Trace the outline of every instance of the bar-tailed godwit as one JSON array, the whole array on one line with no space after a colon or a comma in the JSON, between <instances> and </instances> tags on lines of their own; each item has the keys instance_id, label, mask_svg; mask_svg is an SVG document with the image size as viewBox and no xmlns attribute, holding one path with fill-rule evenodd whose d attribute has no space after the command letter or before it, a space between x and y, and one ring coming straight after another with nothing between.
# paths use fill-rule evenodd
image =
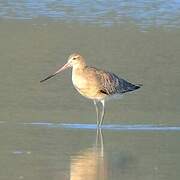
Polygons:
<instances>
[{"instance_id":1,"label":"bar-tailed godwit","mask_svg":"<svg viewBox=\"0 0 180 180\"><path fill-rule=\"evenodd\" d=\"M39 82L43 82L53 77L62 71L70 67L72 67L72 81L75 88L79 93L85 97L90 99L93 100L96 109L97 119L97 127L101 126L104 118L105 110L105 101L114 97L116 98L121 95L128 92L133 91L141 87L139 85L135 85L119 77L113 73L112 73L92 67L87 66L85 62L85 59L79 54L75 53L71 55L70 55L66 64L60 68L54 73ZM102 105L102 110L100 118L99 116L99 107L98 105L99 101Z\"/></svg>"}]
</instances>

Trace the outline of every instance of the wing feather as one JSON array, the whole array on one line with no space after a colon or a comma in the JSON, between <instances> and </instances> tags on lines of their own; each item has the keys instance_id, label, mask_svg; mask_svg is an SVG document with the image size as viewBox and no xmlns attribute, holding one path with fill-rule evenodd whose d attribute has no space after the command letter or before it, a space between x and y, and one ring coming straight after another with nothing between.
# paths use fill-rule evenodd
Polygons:
<instances>
[{"instance_id":1,"label":"wing feather","mask_svg":"<svg viewBox=\"0 0 180 180\"><path fill-rule=\"evenodd\" d=\"M101 81L102 83L102 91L107 92L105 93L109 95L118 94L122 94L127 92L132 91L139 88L139 86L137 86L119 77L112 73L106 72L102 75L103 80Z\"/></svg>"},{"instance_id":2,"label":"wing feather","mask_svg":"<svg viewBox=\"0 0 180 180\"><path fill-rule=\"evenodd\" d=\"M99 81L99 86L100 92L108 95L119 94L121 94L138 89L140 87L129 82L124 79L119 77L113 73L107 72L103 70L99 70L99 69L93 67L89 67L88 70L89 71L96 76L97 80L98 83Z\"/></svg>"}]
</instances>

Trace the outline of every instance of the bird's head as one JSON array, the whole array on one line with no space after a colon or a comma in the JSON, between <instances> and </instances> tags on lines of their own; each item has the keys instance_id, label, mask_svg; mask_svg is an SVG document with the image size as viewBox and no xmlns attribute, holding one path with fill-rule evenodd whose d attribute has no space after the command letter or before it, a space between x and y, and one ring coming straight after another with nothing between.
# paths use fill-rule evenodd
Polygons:
<instances>
[{"instance_id":1,"label":"bird's head","mask_svg":"<svg viewBox=\"0 0 180 180\"><path fill-rule=\"evenodd\" d=\"M55 72L52 74L48 76L39 82L43 82L53 77L57 74L66 69L71 67L76 68L81 68L85 67L85 63L84 59L81 55L77 53L73 53L73 54L69 56L67 63L65 64L61 67Z\"/></svg>"},{"instance_id":2,"label":"bird's head","mask_svg":"<svg viewBox=\"0 0 180 180\"><path fill-rule=\"evenodd\" d=\"M72 67L80 67L85 65L85 63L84 59L80 54L74 53L69 56L67 64L68 64Z\"/></svg>"}]
</instances>

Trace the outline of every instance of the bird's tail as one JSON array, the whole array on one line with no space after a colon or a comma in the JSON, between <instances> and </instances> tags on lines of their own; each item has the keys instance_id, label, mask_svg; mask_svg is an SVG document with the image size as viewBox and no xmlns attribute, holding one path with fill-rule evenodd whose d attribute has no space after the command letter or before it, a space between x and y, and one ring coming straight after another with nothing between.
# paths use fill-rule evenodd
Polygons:
<instances>
[{"instance_id":1,"label":"bird's tail","mask_svg":"<svg viewBox=\"0 0 180 180\"><path fill-rule=\"evenodd\" d=\"M138 84L134 85L134 90L138 89L144 85L141 84Z\"/></svg>"},{"instance_id":2,"label":"bird's tail","mask_svg":"<svg viewBox=\"0 0 180 180\"><path fill-rule=\"evenodd\" d=\"M136 84L136 86L140 86L139 87L143 86L143 84Z\"/></svg>"}]
</instances>

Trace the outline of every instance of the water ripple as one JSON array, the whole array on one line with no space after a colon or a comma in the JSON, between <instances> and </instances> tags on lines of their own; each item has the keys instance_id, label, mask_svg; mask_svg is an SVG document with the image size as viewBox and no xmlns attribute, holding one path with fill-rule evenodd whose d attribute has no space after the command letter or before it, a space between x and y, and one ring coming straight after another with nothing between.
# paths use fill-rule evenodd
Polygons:
<instances>
[{"instance_id":1,"label":"water ripple","mask_svg":"<svg viewBox=\"0 0 180 180\"><path fill-rule=\"evenodd\" d=\"M29 19L41 17L46 17L57 20L70 21L76 21L90 23L103 24L105 25L120 24L129 20L134 22L138 24L142 27L153 26L178 27L180 27L180 0L167 1L157 0L156 1L152 0L136 0L132 1L128 0L112 1L92 1L74 0L76 1L68 0L64 0L60 1L56 0L40 0L38 1L34 0L18 1L10 0L8 1L0 1L0 17L14 19Z\"/></svg>"},{"instance_id":2,"label":"water ripple","mask_svg":"<svg viewBox=\"0 0 180 180\"><path fill-rule=\"evenodd\" d=\"M103 125L102 124L101 129L110 130L127 131L180 131L180 126L161 125L151 124L115 124L109 124L107 125ZM97 129L97 125L95 124L74 124L68 123L70 124L64 123L58 123L40 122L36 122L34 123L24 123L24 125L38 126L42 127L51 128L56 128L73 129L84 129L93 130Z\"/></svg>"}]
</instances>

